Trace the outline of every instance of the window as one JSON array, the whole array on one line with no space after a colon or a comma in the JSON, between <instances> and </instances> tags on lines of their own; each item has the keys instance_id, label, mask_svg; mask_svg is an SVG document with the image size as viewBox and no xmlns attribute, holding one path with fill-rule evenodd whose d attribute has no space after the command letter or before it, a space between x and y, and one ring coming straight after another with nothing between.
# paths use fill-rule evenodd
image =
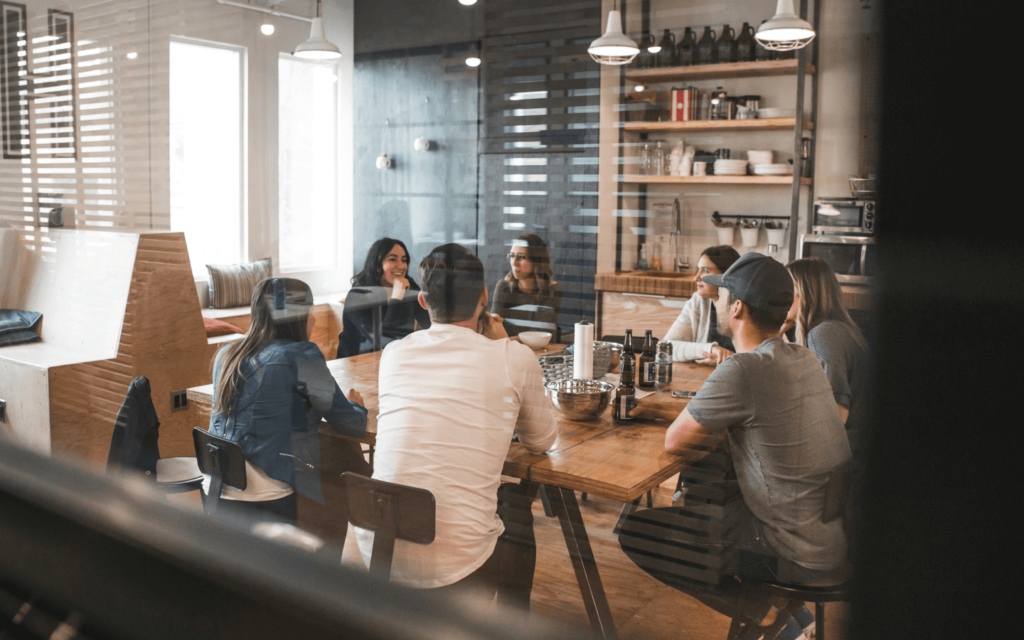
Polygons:
<instances>
[{"instance_id":1,"label":"window","mask_svg":"<svg viewBox=\"0 0 1024 640\"><path fill-rule=\"evenodd\" d=\"M185 233L194 276L206 277L205 264L228 264L241 262L244 254L246 205L245 190L245 48L175 39L170 42L170 173L171 229Z\"/></svg>"},{"instance_id":2,"label":"window","mask_svg":"<svg viewBox=\"0 0 1024 640\"><path fill-rule=\"evenodd\" d=\"M336 267L338 263L338 131L337 66L302 60L283 54L279 58L279 257L281 269L287 271L303 271Z\"/></svg>"}]
</instances>

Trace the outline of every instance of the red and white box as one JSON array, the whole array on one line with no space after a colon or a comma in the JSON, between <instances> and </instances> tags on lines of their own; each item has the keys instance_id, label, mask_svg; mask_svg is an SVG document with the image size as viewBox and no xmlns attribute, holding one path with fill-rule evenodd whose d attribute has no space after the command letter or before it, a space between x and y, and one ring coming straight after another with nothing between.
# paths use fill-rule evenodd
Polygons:
<instances>
[{"instance_id":1,"label":"red and white box","mask_svg":"<svg viewBox=\"0 0 1024 640\"><path fill-rule=\"evenodd\" d=\"M691 121L694 112L693 105L693 88L685 89L671 89L671 96L672 104L671 109L671 121Z\"/></svg>"}]
</instances>

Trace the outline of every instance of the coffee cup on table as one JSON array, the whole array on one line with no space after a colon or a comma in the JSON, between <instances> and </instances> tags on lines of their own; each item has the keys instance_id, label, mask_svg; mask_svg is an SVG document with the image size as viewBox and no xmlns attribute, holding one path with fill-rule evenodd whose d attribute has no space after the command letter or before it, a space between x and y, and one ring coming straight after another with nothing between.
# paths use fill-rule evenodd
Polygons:
<instances>
[{"instance_id":1,"label":"coffee cup on table","mask_svg":"<svg viewBox=\"0 0 1024 640\"><path fill-rule=\"evenodd\" d=\"M693 176L706 176L706 162L699 161L693 163Z\"/></svg>"}]
</instances>

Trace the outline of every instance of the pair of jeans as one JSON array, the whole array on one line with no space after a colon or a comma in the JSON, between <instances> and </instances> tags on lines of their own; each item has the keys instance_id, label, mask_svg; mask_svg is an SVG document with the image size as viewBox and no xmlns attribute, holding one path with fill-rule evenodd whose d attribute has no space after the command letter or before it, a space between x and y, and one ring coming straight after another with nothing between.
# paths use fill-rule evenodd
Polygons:
<instances>
[{"instance_id":1,"label":"pair of jeans","mask_svg":"<svg viewBox=\"0 0 1024 640\"><path fill-rule=\"evenodd\" d=\"M499 605L509 606L524 611L529 611L536 560L536 544L533 524L532 499L527 493L525 484L504 483L499 487L497 513L506 528L499 538L492 554L484 564L470 575L455 583L430 590L437 593L446 593L464 590L473 590L486 597L493 597L496 592Z\"/></svg>"},{"instance_id":2,"label":"pair of jeans","mask_svg":"<svg viewBox=\"0 0 1024 640\"><path fill-rule=\"evenodd\" d=\"M693 518L684 508L674 507L638 510L621 526L620 543L626 555L655 578L694 597L723 615L759 622L767 615L771 607L767 587L759 582L752 582L741 600L742 581L767 581L810 585L817 584L834 584L846 578L843 569L824 571L808 569L781 556L766 542L762 523L751 513L741 498L727 504L720 535L710 535L688 528L686 523ZM683 559L704 551L726 559L718 571L723 577L717 586L692 579L693 568Z\"/></svg>"}]
</instances>

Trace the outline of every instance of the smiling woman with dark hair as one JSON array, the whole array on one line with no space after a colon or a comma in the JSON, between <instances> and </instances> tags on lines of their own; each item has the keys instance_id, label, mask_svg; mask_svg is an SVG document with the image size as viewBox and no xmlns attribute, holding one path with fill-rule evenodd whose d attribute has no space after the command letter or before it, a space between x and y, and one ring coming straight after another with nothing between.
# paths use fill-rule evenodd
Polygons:
<instances>
[{"instance_id":1,"label":"smiling woman with dark hair","mask_svg":"<svg viewBox=\"0 0 1024 640\"><path fill-rule=\"evenodd\" d=\"M339 337L338 358L348 357L376 350L374 346L374 313L377 308L381 314L380 341L381 348L389 342L406 336L418 328L428 328L431 323L429 314L416 303L416 293L420 288L408 274L410 258L406 245L400 240L386 237L375 242L368 252L363 269L351 279L353 287L346 296L343 314L343 330Z\"/></svg>"}]
</instances>

